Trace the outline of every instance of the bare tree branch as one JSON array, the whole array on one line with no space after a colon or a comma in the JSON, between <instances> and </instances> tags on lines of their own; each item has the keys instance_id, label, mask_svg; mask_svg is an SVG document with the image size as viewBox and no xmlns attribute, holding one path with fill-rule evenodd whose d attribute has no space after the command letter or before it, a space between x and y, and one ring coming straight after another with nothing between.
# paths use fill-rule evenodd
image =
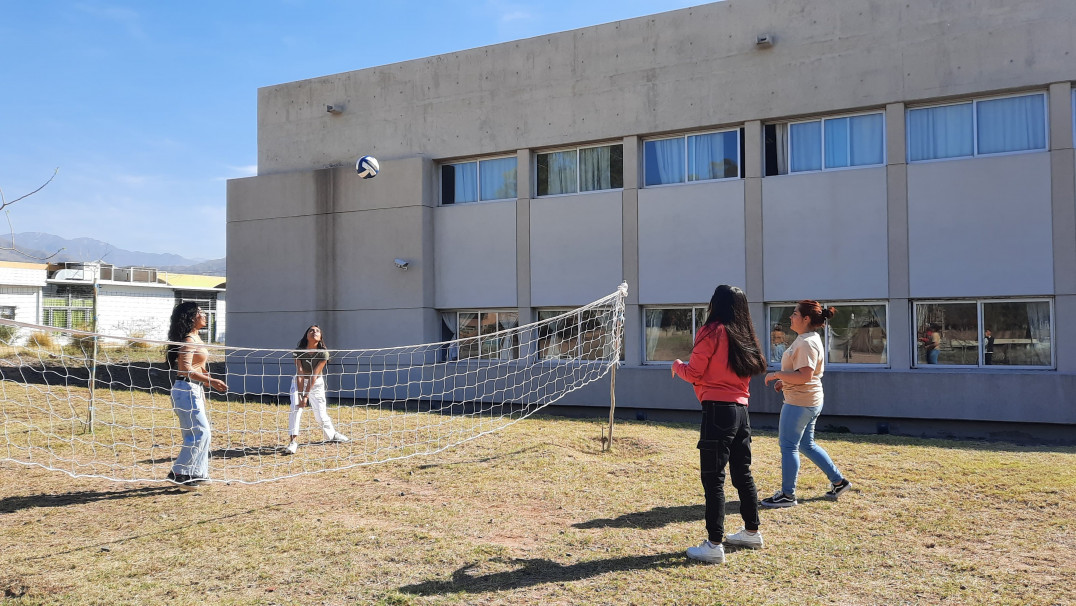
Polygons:
<instances>
[{"instance_id":1,"label":"bare tree branch","mask_svg":"<svg viewBox=\"0 0 1076 606\"><path fill-rule=\"evenodd\" d=\"M0 210L2 210L8 206L14 204L19 201L35 194L45 188L55 177L58 174L59 168L58 166L54 171L53 175L43 184L35 190L17 198L9 202L5 199L1 188L0 191Z\"/></svg>"},{"instance_id":2,"label":"bare tree branch","mask_svg":"<svg viewBox=\"0 0 1076 606\"><path fill-rule=\"evenodd\" d=\"M7 250L14 252L27 258L43 261L50 259L64 250L64 247L45 257L39 257L25 252L17 248L14 241L14 232L10 217L9 211L3 211L8 222L10 238L10 246L0 246L0 251ZM37 193L49 185L58 173L60 167L56 167L52 176L48 180L35 190L8 202L3 193L2 189L0 189L0 210L4 210L5 208Z\"/></svg>"}]
</instances>

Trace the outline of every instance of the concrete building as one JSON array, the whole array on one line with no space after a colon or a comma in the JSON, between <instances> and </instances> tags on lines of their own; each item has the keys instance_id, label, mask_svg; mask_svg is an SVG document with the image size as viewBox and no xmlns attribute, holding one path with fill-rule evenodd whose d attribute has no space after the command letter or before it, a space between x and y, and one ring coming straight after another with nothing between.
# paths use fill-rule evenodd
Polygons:
<instances>
[{"instance_id":1,"label":"concrete building","mask_svg":"<svg viewBox=\"0 0 1076 606\"><path fill-rule=\"evenodd\" d=\"M625 334L626 360L617 377L618 407L689 411L697 408L689 385L669 378L668 359L687 354L699 313L718 282L744 286L760 336L776 360L791 332L781 327L794 301L809 297L839 308L827 335L826 414L830 422L907 424L924 420L1039 424L1067 432L1076 416L1076 159L1073 152L1076 4L1068 0L999 1L730 0L672 12L260 89L258 96L258 176L228 183L228 256L231 266L230 345L285 347L311 322L320 322L335 347L378 347L442 340L447 328L442 315L477 310L514 314L519 323L599 298L625 279L631 287ZM753 385L753 412L777 412L781 401L759 381ZM352 164L365 153L378 157L383 172L373 180L358 179ZM565 404L607 406L604 386L573 393ZM396 257L410 261L407 272L394 267Z\"/></svg>"}]
</instances>

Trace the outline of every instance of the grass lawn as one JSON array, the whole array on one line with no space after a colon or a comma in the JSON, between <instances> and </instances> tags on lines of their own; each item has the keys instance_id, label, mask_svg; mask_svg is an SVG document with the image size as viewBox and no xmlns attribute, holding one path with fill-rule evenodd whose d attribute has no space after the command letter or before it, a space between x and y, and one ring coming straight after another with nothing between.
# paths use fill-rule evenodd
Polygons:
<instances>
[{"instance_id":1,"label":"grass lawn","mask_svg":"<svg viewBox=\"0 0 1076 606\"><path fill-rule=\"evenodd\" d=\"M4 604L71 603L396 604L1069 604L1076 598L1076 448L1036 448L1003 444L822 433L818 437L855 486L837 502L825 501L826 479L807 462L799 482L800 506L762 513L765 550L729 549L725 565L703 565L686 559L684 549L705 537L694 426L620 421L611 452L601 453L600 422L538 417L432 456L257 484L214 485L189 494L155 484L119 484L0 462L0 592ZM754 441L754 472L763 496L779 487L779 456L775 435L761 432ZM742 527L735 499L727 505L729 533Z\"/></svg>"}]
</instances>

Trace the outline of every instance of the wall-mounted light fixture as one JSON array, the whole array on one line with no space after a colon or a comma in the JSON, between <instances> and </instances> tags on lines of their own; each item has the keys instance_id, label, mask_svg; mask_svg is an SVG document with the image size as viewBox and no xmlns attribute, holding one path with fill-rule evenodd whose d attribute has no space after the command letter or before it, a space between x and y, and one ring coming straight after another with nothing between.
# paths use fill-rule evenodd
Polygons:
<instances>
[{"instance_id":1,"label":"wall-mounted light fixture","mask_svg":"<svg viewBox=\"0 0 1076 606\"><path fill-rule=\"evenodd\" d=\"M395 265L398 269L406 271L409 267L409 260L397 258L393 260Z\"/></svg>"},{"instance_id":2,"label":"wall-mounted light fixture","mask_svg":"<svg viewBox=\"0 0 1076 606\"><path fill-rule=\"evenodd\" d=\"M342 104L330 104L326 106L326 112L333 114L339 114L343 112L346 107Z\"/></svg>"},{"instance_id":3,"label":"wall-mounted light fixture","mask_svg":"<svg viewBox=\"0 0 1076 606\"><path fill-rule=\"evenodd\" d=\"M760 48L765 48L772 47L775 41L775 38L773 34L766 33L760 34L756 37L756 46Z\"/></svg>"}]
</instances>

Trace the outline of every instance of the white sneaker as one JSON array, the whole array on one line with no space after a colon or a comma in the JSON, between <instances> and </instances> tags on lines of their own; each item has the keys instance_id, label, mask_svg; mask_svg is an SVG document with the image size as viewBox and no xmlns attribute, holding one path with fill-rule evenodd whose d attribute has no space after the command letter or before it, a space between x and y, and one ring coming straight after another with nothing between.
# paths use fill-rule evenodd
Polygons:
<instances>
[{"instance_id":1,"label":"white sneaker","mask_svg":"<svg viewBox=\"0 0 1076 606\"><path fill-rule=\"evenodd\" d=\"M328 441L336 443L343 443L348 442L351 440L346 436L338 432Z\"/></svg>"},{"instance_id":2,"label":"white sneaker","mask_svg":"<svg viewBox=\"0 0 1076 606\"><path fill-rule=\"evenodd\" d=\"M292 441L285 449L285 454L296 454L298 445L296 441Z\"/></svg>"},{"instance_id":3,"label":"white sneaker","mask_svg":"<svg viewBox=\"0 0 1076 606\"><path fill-rule=\"evenodd\" d=\"M697 560L708 563L723 563L724 559L724 548L722 544L712 544L709 540L705 540L697 547L689 547L686 551L688 557Z\"/></svg>"},{"instance_id":4,"label":"white sneaker","mask_svg":"<svg viewBox=\"0 0 1076 606\"><path fill-rule=\"evenodd\" d=\"M763 548L764 544L761 532L749 533L745 528L740 531L726 537L726 542L732 545L742 546L754 549L758 549Z\"/></svg>"}]
</instances>

